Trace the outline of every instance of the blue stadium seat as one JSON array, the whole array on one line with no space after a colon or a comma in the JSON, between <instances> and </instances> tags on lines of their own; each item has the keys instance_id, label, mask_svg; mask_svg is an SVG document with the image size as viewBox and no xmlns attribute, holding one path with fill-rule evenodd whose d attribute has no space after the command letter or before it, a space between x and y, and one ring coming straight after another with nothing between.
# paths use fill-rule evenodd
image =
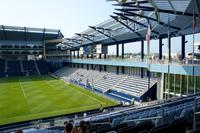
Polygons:
<instances>
[{"instance_id":1,"label":"blue stadium seat","mask_svg":"<svg viewBox=\"0 0 200 133\"><path fill-rule=\"evenodd\" d=\"M30 75L39 75L36 68L34 61L30 60L31 61L24 61L22 62L24 70L24 71Z\"/></svg>"},{"instance_id":2,"label":"blue stadium seat","mask_svg":"<svg viewBox=\"0 0 200 133\"><path fill-rule=\"evenodd\" d=\"M37 63L37 65L41 75L48 75L49 73L48 65L45 61L41 60L36 61Z\"/></svg>"},{"instance_id":3,"label":"blue stadium seat","mask_svg":"<svg viewBox=\"0 0 200 133\"><path fill-rule=\"evenodd\" d=\"M1 63L0 68L0 77L4 77L5 75L5 60L1 59L0 60L0 65Z\"/></svg>"},{"instance_id":4,"label":"blue stadium seat","mask_svg":"<svg viewBox=\"0 0 200 133\"><path fill-rule=\"evenodd\" d=\"M16 60L8 60L7 63L7 70L6 75L9 76L23 76L24 74L22 71L21 64L20 66L20 61Z\"/></svg>"}]
</instances>

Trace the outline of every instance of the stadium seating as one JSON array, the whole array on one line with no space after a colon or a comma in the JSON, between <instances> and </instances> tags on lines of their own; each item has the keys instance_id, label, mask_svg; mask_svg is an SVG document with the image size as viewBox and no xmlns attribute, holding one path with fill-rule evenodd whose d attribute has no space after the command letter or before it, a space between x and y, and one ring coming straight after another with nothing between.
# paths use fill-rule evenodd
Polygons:
<instances>
[{"instance_id":1,"label":"stadium seating","mask_svg":"<svg viewBox=\"0 0 200 133\"><path fill-rule=\"evenodd\" d=\"M112 98L117 100L118 98L120 101L129 102L129 103L132 102L133 97L136 101L139 101L140 99L134 96L130 95L120 92L114 90L110 90L107 94L106 92L106 95Z\"/></svg>"},{"instance_id":2,"label":"stadium seating","mask_svg":"<svg viewBox=\"0 0 200 133\"><path fill-rule=\"evenodd\" d=\"M36 61L39 71L41 75L45 75L49 74L49 72L48 67L46 62L42 60L37 60L39 61Z\"/></svg>"},{"instance_id":3,"label":"stadium seating","mask_svg":"<svg viewBox=\"0 0 200 133\"><path fill-rule=\"evenodd\" d=\"M95 124L95 128L92 128L94 132L103 132L114 131L123 133L130 132L154 132L152 133L169 132L178 131L182 133L182 132L186 132L186 126L190 128L191 128L193 117L193 111L194 101L196 97L197 96L190 96L192 97L184 98L180 98L172 100L167 101L160 104L156 104L152 106L143 107L143 108L132 109L120 111L111 112L104 115L97 115L91 118L90 119L89 124L90 122L93 127ZM105 122L103 123L110 122L110 125L106 127L106 126L102 127L101 123ZM198 102L196 107L200 108L200 102ZM157 117L156 119L152 117ZM152 118L153 119L148 119L148 118Z\"/></svg>"},{"instance_id":4,"label":"stadium seating","mask_svg":"<svg viewBox=\"0 0 200 133\"><path fill-rule=\"evenodd\" d=\"M42 60L35 61L33 60L11 60L0 59L0 77L3 77L8 76L6 77L14 76L18 76L39 75L45 75L49 74L48 63Z\"/></svg>"},{"instance_id":5,"label":"stadium seating","mask_svg":"<svg viewBox=\"0 0 200 133\"><path fill-rule=\"evenodd\" d=\"M0 68L0 77L4 77L5 76L4 72L5 74L5 60L1 59L0 60L0 65L1 63Z\"/></svg>"},{"instance_id":6,"label":"stadium seating","mask_svg":"<svg viewBox=\"0 0 200 133\"><path fill-rule=\"evenodd\" d=\"M141 79L140 77L132 76L127 76L127 78L126 78L121 82L118 84L114 86L114 89L120 90L126 92L133 94L131 95L139 96L143 94L148 88L148 79L146 78ZM156 81L151 79L150 83L151 81L150 87L154 86L152 85L155 84Z\"/></svg>"},{"instance_id":7,"label":"stadium seating","mask_svg":"<svg viewBox=\"0 0 200 133\"><path fill-rule=\"evenodd\" d=\"M107 75L103 75L105 76L101 79L97 81L99 82L95 82L94 85L95 88L100 88L104 90L105 91L111 89L122 80L124 80L122 79L127 76L122 75L117 75L113 73L108 73Z\"/></svg>"},{"instance_id":8,"label":"stadium seating","mask_svg":"<svg viewBox=\"0 0 200 133\"><path fill-rule=\"evenodd\" d=\"M139 102L144 99L151 98L153 101L156 97L156 89L155 84L158 82L154 79L149 80L150 84L150 89L148 89L148 82L148 78L141 78L137 76L129 75L118 74L106 72L102 71L100 72L96 70L89 70L80 68L78 69L76 68L64 67L54 73L56 75L68 82L72 82L84 87L86 87L90 89L92 89L98 92L103 93L107 96L120 101L128 102L130 103L133 99ZM148 95L148 92L152 92L150 93Z\"/></svg>"},{"instance_id":9,"label":"stadium seating","mask_svg":"<svg viewBox=\"0 0 200 133\"><path fill-rule=\"evenodd\" d=\"M7 76L23 76L24 75L22 71L21 64L20 66L20 61L16 60L7 60L7 64L6 71Z\"/></svg>"},{"instance_id":10,"label":"stadium seating","mask_svg":"<svg viewBox=\"0 0 200 133\"><path fill-rule=\"evenodd\" d=\"M120 110L116 109L109 111L105 111L101 113L89 115L85 117L76 118L72 119L72 120L76 126L80 121L84 120L87 126L87 131L97 133L123 133L132 132L139 133L137 132L148 133L166 133L173 132L177 131L181 133L184 133L188 131L192 131L193 117L193 110L196 97L200 96L199 94L186 97L170 99L166 101L158 102L154 102L156 103L150 105L139 107L135 107L121 108ZM57 126L51 127L38 129L32 128L24 130L25 132L30 133L49 133L53 132L58 133L62 132L64 126ZM196 101L197 109L200 110L200 101Z\"/></svg>"},{"instance_id":11,"label":"stadium seating","mask_svg":"<svg viewBox=\"0 0 200 133\"><path fill-rule=\"evenodd\" d=\"M34 128L23 130L23 132L28 133L63 133L63 131L64 127L62 126L63 127L58 126L54 126L56 127L46 128L40 129Z\"/></svg>"},{"instance_id":12,"label":"stadium seating","mask_svg":"<svg viewBox=\"0 0 200 133\"><path fill-rule=\"evenodd\" d=\"M20 72L21 70L20 62L19 61L15 61L11 60L12 61L7 60L7 72Z\"/></svg>"},{"instance_id":13,"label":"stadium seating","mask_svg":"<svg viewBox=\"0 0 200 133\"><path fill-rule=\"evenodd\" d=\"M36 68L34 61L24 61L22 62L24 70L28 75L39 75L39 74Z\"/></svg>"}]
</instances>

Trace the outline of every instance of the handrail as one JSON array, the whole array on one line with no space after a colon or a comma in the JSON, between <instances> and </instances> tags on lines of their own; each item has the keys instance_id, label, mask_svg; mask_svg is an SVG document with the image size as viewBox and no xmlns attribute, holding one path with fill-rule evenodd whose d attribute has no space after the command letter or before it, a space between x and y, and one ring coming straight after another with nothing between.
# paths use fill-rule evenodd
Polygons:
<instances>
[{"instance_id":1,"label":"handrail","mask_svg":"<svg viewBox=\"0 0 200 133\"><path fill-rule=\"evenodd\" d=\"M137 119L129 120L125 120L120 123L123 123L129 122L138 121L150 120L157 119L162 119L162 117L160 116L156 116L158 117L149 117Z\"/></svg>"},{"instance_id":2,"label":"handrail","mask_svg":"<svg viewBox=\"0 0 200 133\"><path fill-rule=\"evenodd\" d=\"M161 119L161 125L163 125L164 111L164 109L162 105L159 105L159 106L161 109L161 116L153 117L149 117L136 119L130 120L125 120L120 123L123 123L135 121L139 121L150 120L157 119Z\"/></svg>"},{"instance_id":3,"label":"handrail","mask_svg":"<svg viewBox=\"0 0 200 133\"><path fill-rule=\"evenodd\" d=\"M91 118L93 117L90 117L90 125L103 125L107 124L110 125L111 124L110 113L106 114L108 115L108 122L92 122ZM96 119L96 116L95 117Z\"/></svg>"},{"instance_id":4,"label":"handrail","mask_svg":"<svg viewBox=\"0 0 200 133\"><path fill-rule=\"evenodd\" d=\"M107 113L109 120L110 121L103 123L104 122L95 123L95 122L93 123L97 125L100 124L111 124L111 120L110 118L112 114L125 113L128 111L138 111L137 108L138 107L132 107L134 108L130 108L121 110L115 112ZM146 118L140 119L135 119L138 121L152 119L161 119L161 124L163 124L164 108L163 108L166 104L162 105L160 105L154 106L156 105L151 106L150 108L153 107L153 108L160 107L162 109L161 116L153 117ZM198 98L195 98L194 111L195 117L194 115L194 120L196 120L196 118L195 116L199 114L200 114L200 112L197 112L197 102L200 98L200 97L196 97ZM22 125L24 125L24 127L34 127L34 122L39 122L37 121L32 121L32 124L28 123L30 124L26 125L25 126L24 123L19 126L19 125L13 129L17 129L17 127L21 127L22 127ZM97 115L89 115L86 117L84 118L90 118L90 122L92 118L93 117L98 117L96 118L100 117ZM73 120L77 120L84 119L83 117L81 117L77 118L73 119ZM63 117L59 117L59 119L64 119L69 117L64 116ZM196 121L193 124L194 129L196 129ZM106 118L105 115L107 114L101 114L102 117ZM185 99L190 99L194 96L190 97L190 96ZM148 109L149 107L146 107L141 109L146 109L144 110ZM4 130L6 131L10 131L10 129L5 130L7 129ZM40 122L43 123L43 121L41 120L39 120ZM11 126L9 127L13 127L15 126ZM176 100L179 101L181 100Z\"/></svg>"},{"instance_id":5,"label":"handrail","mask_svg":"<svg viewBox=\"0 0 200 133\"><path fill-rule=\"evenodd\" d=\"M132 58L124 58L126 59L118 58L108 58L104 59L96 58L72 58L73 61L73 59L78 60L84 60L82 61L86 60L90 60L105 61L127 61L140 62L147 63L149 62L147 61L151 61L149 63L151 64L167 64L168 62L168 60L158 60L154 59L148 60L148 59ZM180 66L180 65L183 66L194 66L192 65L196 66L200 65L199 63L191 64L187 62L192 61L188 59L186 62L173 60L173 62L172 60L169 64L177 65Z\"/></svg>"},{"instance_id":6,"label":"handrail","mask_svg":"<svg viewBox=\"0 0 200 133\"><path fill-rule=\"evenodd\" d=\"M195 98L194 103L194 108L193 121L193 130L195 131L197 127L196 126L196 115L199 115L200 114L200 110L198 113L197 108L197 103L200 99L200 97L196 97L198 98Z\"/></svg>"},{"instance_id":7,"label":"handrail","mask_svg":"<svg viewBox=\"0 0 200 133\"><path fill-rule=\"evenodd\" d=\"M160 105L161 109L161 118L162 116L161 121L161 125L163 125L164 121L164 109L162 105Z\"/></svg>"},{"instance_id":8,"label":"handrail","mask_svg":"<svg viewBox=\"0 0 200 133\"><path fill-rule=\"evenodd\" d=\"M152 105L154 106L148 107L150 106L146 106L143 108L138 107L140 108L138 109L145 109L152 108L161 107L162 111L161 115L162 114L160 117L162 116L162 118L163 118L164 114L164 111L163 106L170 104L171 103L167 103L159 102L154 104ZM110 119L110 115L112 115L121 113L125 113L129 111L139 111L137 109L139 108L136 107L131 107L133 108L124 109L120 110L110 113L107 114L109 119L109 122L106 123L112 122L111 121ZM90 117L90 121L92 117L94 117L98 118L100 116L96 115L94 116L92 115L91 115L86 118ZM183 100L183 99L177 99L177 101L176 101L176 98L174 98L170 99L177 102L178 102L178 101ZM106 118L106 114L101 114L102 117ZM186 97L186 99L184 99L185 100L193 98L189 96L190 97ZM156 104L160 104L158 103L162 104L164 105L155 105ZM161 123L163 123L163 119L162 119L160 118L161 119ZM80 119L82 118L78 118L76 119Z\"/></svg>"},{"instance_id":9,"label":"handrail","mask_svg":"<svg viewBox=\"0 0 200 133\"><path fill-rule=\"evenodd\" d=\"M97 123L90 123L90 125L110 125L112 123L108 122L101 122Z\"/></svg>"},{"instance_id":10,"label":"handrail","mask_svg":"<svg viewBox=\"0 0 200 133\"><path fill-rule=\"evenodd\" d=\"M110 123L111 123L110 113L108 113L109 124Z\"/></svg>"}]
</instances>

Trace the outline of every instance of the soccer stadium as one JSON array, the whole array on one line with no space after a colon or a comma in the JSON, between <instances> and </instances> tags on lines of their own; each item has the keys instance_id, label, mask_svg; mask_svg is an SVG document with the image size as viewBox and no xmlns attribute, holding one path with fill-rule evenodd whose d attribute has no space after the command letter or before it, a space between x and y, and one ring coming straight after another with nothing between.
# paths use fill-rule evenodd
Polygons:
<instances>
[{"instance_id":1,"label":"soccer stadium","mask_svg":"<svg viewBox=\"0 0 200 133\"><path fill-rule=\"evenodd\" d=\"M52 28L44 27L35 27L22 25L20 26L10 26L6 24L0 25L0 132L5 133L99 133L167 133L171 132L184 133L195 133L200 132L200 0L103 0L103 2L110 5L113 9L111 14L107 16L109 18L93 25L88 24L84 31L74 32L73 36L66 36L67 33L62 32L64 28L56 27ZM43 18L31 16L37 21ZM85 19L80 19L80 24L84 23ZM56 15L61 16L66 13L62 12ZM87 17L82 14L82 18ZM97 15L96 19L101 17ZM72 16L78 19L78 16ZM76 2L77 5L81 3ZM48 7L53 9L57 8Z\"/></svg>"}]
</instances>

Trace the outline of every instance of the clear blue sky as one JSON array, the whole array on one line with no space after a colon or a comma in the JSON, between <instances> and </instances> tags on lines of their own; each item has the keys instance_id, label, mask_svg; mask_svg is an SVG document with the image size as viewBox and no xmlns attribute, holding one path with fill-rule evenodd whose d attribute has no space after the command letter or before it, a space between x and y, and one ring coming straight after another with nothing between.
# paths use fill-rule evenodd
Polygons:
<instances>
[{"instance_id":1,"label":"clear blue sky","mask_svg":"<svg viewBox=\"0 0 200 133\"><path fill-rule=\"evenodd\" d=\"M95 25L102 22L107 19L109 19L109 15L111 15L114 10L112 5L110 2L106 2L106 0L1 0L1 4L0 13L1 19L0 24L6 25L19 26L25 26L47 28L51 28L60 29L66 37L70 37L77 33L87 29L89 25Z\"/></svg>"},{"instance_id":2,"label":"clear blue sky","mask_svg":"<svg viewBox=\"0 0 200 133\"><path fill-rule=\"evenodd\" d=\"M84 30L88 29L88 25L95 25L100 23L110 18L109 15L113 14L114 8L111 2L106 2L106 0L1 0L0 14L1 18L0 24L4 25L19 26L33 27L44 28L50 28L61 29L62 33L67 37L72 37L76 33L82 32ZM136 43L134 44L133 43L125 45L125 52L140 52L140 46L134 47L140 43ZM178 39L172 39L172 52L179 52L181 47L180 42L180 38ZM188 42L186 45L186 52L192 52L192 37L185 37ZM158 41L151 41L151 52L158 52ZM168 52L167 51L167 42L165 39L164 44L164 53ZM109 51L109 53L115 53L114 45ZM200 40L200 35L195 37L196 42Z\"/></svg>"}]
</instances>

